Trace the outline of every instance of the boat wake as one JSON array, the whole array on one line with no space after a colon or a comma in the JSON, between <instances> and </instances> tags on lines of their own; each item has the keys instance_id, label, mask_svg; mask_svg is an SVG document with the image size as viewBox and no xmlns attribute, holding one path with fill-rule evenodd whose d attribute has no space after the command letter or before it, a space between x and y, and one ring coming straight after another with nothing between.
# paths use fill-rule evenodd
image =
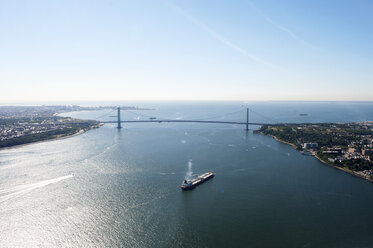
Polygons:
<instances>
[{"instance_id":1,"label":"boat wake","mask_svg":"<svg viewBox=\"0 0 373 248\"><path fill-rule=\"evenodd\" d=\"M0 203L4 202L11 199L21 196L32 191L33 190L47 186L47 185L56 183L69 178L73 177L72 173L69 175L60 177L52 179L41 181L37 183L17 186L9 189L4 189L0 190Z\"/></svg>"},{"instance_id":2,"label":"boat wake","mask_svg":"<svg viewBox=\"0 0 373 248\"><path fill-rule=\"evenodd\" d=\"M135 204L130 206L125 210L124 211L126 212L132 209L137 209L141 207L145 206L155 201L166 198L169 195L165 194L163 195L161 195L150 200L142 202L142 203Z\"/></svg>"},{"instance_id":3,"label":"boat wake","mask_svg":"<svg viewBox=\"0 0 373 248\"><path fill-rule=\"evenodd\" d=\"M174 172L159 172L160 175L173 175L176 173Z\"/></svg>"}]
</instances>

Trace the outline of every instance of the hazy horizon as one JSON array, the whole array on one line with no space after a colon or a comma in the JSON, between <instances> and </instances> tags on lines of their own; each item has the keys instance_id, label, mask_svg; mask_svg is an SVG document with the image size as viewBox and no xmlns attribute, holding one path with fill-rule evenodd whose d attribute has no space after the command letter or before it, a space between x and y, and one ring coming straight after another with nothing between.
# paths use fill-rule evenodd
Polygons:
<instances>
[{"instance_id":1,"label":"hazy horizon","mask_svg":"<svg viewBox=\"0 0 373 248\"><path fill-rule=\"evenodd\" d=\"M50 101L35 100L33 101L13 101L5 102L7 101L0 102L0 106L11 105L23 104L30 105L34 104L39 105L43 105L54 104L58 105L85 104L103 104L108 105L121 103L122 104L150 103L240 103L244 104L257 103L290 103L294 102L305 103L322 103L326 102L335 103L372 103L373 100L127 100L72 100Z\"/></svg>"}]
</instances>

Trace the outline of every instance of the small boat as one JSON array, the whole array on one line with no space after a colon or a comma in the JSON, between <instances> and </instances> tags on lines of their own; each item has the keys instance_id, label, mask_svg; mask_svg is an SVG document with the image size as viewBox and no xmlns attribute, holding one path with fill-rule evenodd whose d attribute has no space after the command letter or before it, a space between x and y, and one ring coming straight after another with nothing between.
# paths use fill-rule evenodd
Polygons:
<instances>
[{"instance_id":1,"label":"small boat","mask_svg":"<svg viewBox=\"0 0 373 248\"><path fill-rule=\"evenodd\" d=\"M181 187L182 190L191 190L195 188L197 186L210 179L214 177L214 172L210 171L212 172L207 172L191 180L189 180L185 179L182 184Z\"/></svg>"},{"instance_id":2,"label":"small boat","mask_svg":"<svg viewBox=\"0 0 373 248\"><path fill-rule=\"evenodd\" d=\"M151 117L148 119L153 120L157 119L155 118L157 117Z\"/></svg>"}]
</instances>

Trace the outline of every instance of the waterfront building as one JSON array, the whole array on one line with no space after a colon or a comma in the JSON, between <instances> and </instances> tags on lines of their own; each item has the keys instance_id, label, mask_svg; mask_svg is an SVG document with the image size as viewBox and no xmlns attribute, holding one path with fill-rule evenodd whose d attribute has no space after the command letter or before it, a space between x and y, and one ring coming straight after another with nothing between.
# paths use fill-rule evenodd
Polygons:
<instances>
[{"instance_id":1,"label":"waterfront building","mask_svg":"<svg viewBox=\"0 0 373 248\"><path fill-rule=\"evenodd\" d=\"M318 143L304 143L303 145L303 149L310 149L317 148L318 147Z\"/></svg>"}]
</instances>

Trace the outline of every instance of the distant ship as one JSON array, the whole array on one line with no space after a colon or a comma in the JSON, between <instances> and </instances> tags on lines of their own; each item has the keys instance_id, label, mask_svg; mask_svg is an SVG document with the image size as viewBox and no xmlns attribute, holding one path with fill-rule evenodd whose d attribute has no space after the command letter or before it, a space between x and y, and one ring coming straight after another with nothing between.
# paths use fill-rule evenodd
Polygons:
<instances>
[{"instance_id":1,"label":"distant ship","mask_svg":"<svg viewBox=\"0 0 373 248\"><path fill-rule=\"evenodd\" d=\"M182 190L191 190L193 189L200 184L201 184L206 181L214 177L214 172L207 172L191 180L189 180L185 179L182 184L181 187Z\"/></svg>"},{"instance_id":2,"label":"distant ship","mask_svg":"<svg viewBox=\"0 0 373 248\"><path fill-rule=\"evenodd\" d=\"M308 116L308 114L306 113L300 113L299 116Z\"/></svg>"}]
</instances>

